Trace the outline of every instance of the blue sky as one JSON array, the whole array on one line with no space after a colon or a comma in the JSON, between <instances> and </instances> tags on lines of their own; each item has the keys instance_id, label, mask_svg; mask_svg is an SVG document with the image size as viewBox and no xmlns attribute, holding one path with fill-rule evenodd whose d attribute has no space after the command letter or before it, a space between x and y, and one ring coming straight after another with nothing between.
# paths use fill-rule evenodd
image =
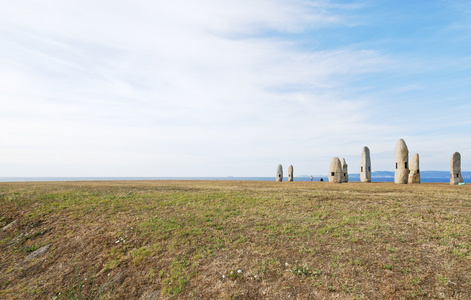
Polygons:
<instances>
[{"instance_id":1,"label":"blue sky","mask_svg":"<svg viewBox=\"0 0 471 300\"><path fill-rule=\"evenodd\" d=\"M465 1L330 1L256 0L220 1L216 0L134 1L18 1L3 2L0 12L0 129L0 177L17 176L274 176L277 164L294 166L295 174L326 174L332 157L346 158L351 173L358 173L362 146L370 147L373 170L393 170L395 144L400 137L406 141L411 155L419 153L422 170L448 170L452 153L458 150L462 156L462 170L471 170L471 50L471 4Z\"/></svg>"}]
</instances>

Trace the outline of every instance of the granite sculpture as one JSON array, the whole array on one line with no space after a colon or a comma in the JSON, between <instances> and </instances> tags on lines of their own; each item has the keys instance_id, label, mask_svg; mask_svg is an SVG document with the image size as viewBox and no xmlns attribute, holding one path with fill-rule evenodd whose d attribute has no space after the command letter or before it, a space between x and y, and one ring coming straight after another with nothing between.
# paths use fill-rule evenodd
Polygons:
<instances>
[{"instance_id":1,"label":"granite sculpture","mask_svg":"<svg viewBox=\"0 0 471 300\"><path fill-rule=\"evenodd\" d=\"M371 182L371 167L370 152L369 148L365 146L362 150L361 158L360 163L360 181L363 182Z\"/></svg>"},{"instance_id":2,"label":"granite sculpture","mask_svg":"<svg viewBox=\"0 0 471 300\"><path fill-rule=\"evenodd\" d=\"M416 184L420 183L420 174L419 161L419 157L418 153L415 153L412 157L410 163L410 171L408 179L408 183L411 184Z\"/></svg>"},{"instance_id":3,"label":"granite sculpture","mask_svg":"<svg viewBox=\"0 0 471 300\"><path fill-rule=\"evenodd\" d=\"M283 180L283 171L282 166L280 163L277 167L276 176L276 182L282 182Z\"/></svg>"},{"instance_id":4,"label":"granite sculpture","mask_svg":"<svg viewBox=\"0 0 471 300\"><path fill-rule=\"evenodd\" d=\"M343 172L341 163L339 158L338 157L334 157L331 162L329 169L329 174L328 178L330 183L342 183Z\"/></svg>"},{"instance_id":5,"label":"granite sculpture","mask_svg":"<svg viewBox=\"0 0 471 300\"><path fill-rule=\"evenodd\" d=\"M292 182L294 180L293 177L293 167L294 166L290 165L288 171L288 181Z\"/></svg>"},{"instance_id":6,"label":"granite sculpture","mask_svg":"<svg viewBox=\"0 0 471 300\"><path fill-rule=\"evenodd\" d=\"M451 158L450 171L451 178L450 176L450 184L452 185L456 185L460 183L463 183L464 181L461 174L461 156L459 152L454 152Z\"/></svg>"},{"instance_id":7,"label":"granite sculpture","mask_svg":"<svg viewBox=\"0 0 471 300\"><path fill-rule=\"evenodd\" d=\"M342 168L342 182L348 182L348 164L346 162L345 158L342 158L341 164Z\"/></svg>"},{"instance_id":8,"label":"granite sculpture","mask_svg":"<svg viewBox=\"0 0 471 300\"><path fill-rule=\"evenodd\" d=\"M408 149L404 140L403 139L399 139L396 145L395 152L395 184L407 184L409 175L409 158L408 160L409 153Z\"/></svg>"}]
</instances>

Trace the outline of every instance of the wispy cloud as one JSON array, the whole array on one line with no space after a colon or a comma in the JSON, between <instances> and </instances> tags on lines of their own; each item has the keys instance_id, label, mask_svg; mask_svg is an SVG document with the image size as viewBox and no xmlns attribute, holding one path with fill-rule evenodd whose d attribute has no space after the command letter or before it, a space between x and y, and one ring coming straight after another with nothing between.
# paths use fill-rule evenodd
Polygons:
<instances>
[{"instance_id":1,"label":"wispy cloud","mask_svg":"<svg viewBox=\"0 0 471 300\"><path fill-rule=\"evenodd\" d=\"M393 98L385 97L388 89L396 89L397 95L407 95L427 88L429 84L418 81L405 83L397 78L399 65L408 66L412 60L372 47L363 47L356 43L326 43L322 36L343 27L351 29L365 4L361 2L345 5L327 1L217 1L213 0L181 1L121 1L111 4L98 1L65 2L47 1L28 3L17 1L6 4L0 13L0 37L4 45L0 59L0 127L10 129L4 133L0 143L3 153L0 163L9 167L1 169L0 175L171 176L270 175L278 162L298 164L297 170L302 173L322 173L334 154L354 159L363 146L370 143L380 151L385 150L384 141L406 133L410 123L395 124L385 121L393 110ZM392 79L390 88L382 80ZM28 164L37 166L26 173ZM411 68L407 76L414 76Z\"/></svg>"}]
</instances>

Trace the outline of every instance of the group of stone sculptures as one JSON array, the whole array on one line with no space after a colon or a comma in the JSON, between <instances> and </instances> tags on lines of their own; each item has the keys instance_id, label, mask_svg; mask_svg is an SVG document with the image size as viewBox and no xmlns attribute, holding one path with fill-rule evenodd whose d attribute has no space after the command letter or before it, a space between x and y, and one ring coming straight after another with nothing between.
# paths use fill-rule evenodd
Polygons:
<instances>
[{"instance_id":1,"label":"group of stone sculptures","mask_svg":"<svg viewBox=\"0 0 471 300\"><path fill-rule=\"evenodd\" d=\"M400 139L396 144L395 153L395 184L411 184L420 183L419 155L416 153L413 157L409 169L409 152L406 144L404 140Z\"/></svg>"},{"instance_id":2,"label":"group of stone sculptures","mask_svg":"<svg viewBox=\"0 0 471 300\"><path fill-rule=\"evenodd\" d=\"M338 157L334 157L331 162L329 169L329 182L334 183L343 183L348 182L348 165L343 157L341 163ZM360 163L360 182L371 182L371 166L370 153L369 148L365 146L362 150L361 158Z\"/></svg>"},{"instance_id":3,"label":"group of stone sculptures","mask_svg":"<svg viewBox=\"0 0 471 300\"><path fill-rule=\"evenodd\" d=\"M348 166L346 163L345 158L342 158L342 162L338 157L334 157L331 162L329 169L329 174L328 176L329 182L337 183L348 182Z\"/></svg>"},{"instance_id":4,"label":"group of stone sculptures","mask_svg":"<svg viewBox=\"0 0 471 300\"><path fill-rule=\"evenodd\" d=\"M414 154L411 160L410 167L408 165L408 156L409 152L404 140L400 139L396 144L395 153L395 184L413 184L420 183L420 178L419 157L418 152ZM461 173L461 156L459 152L454 152L451 158L450 171L450 184L453 185L459 184L464 182Z\"/></svg>"},{"instance_id":5,"label":"group of stone sculptures","mask_svg":"<svg viewBox=\"0 0 471 300\"><path fill-rule=\"evenodd\" d=\"M277 167L276 177L276 181L278 182L282 182L283 180L283 171L282 166L280 163ZM294 180L293 173L293 167L291 164L288 169L288 181L292 181Z\"/></svg>"},{"instance_id":6,"label":"group of stone sculptures","mask_svg":"<svg viewBox=\"0 0 471 300\"><path fill-rule=\"evenodd\" d=\"M396 145L395 152L395 184L417 184L421 182L420 178L419 157L418 153L415 153L412 157L410 165L409 164L409 152L406 144L403 139L399 139ZM332 183L343 183L348 182L348 165L343 157L341 162L338 157L334 157L331 162L329 169L328 181ZM365 146L362 150L360 165L360 182L371 182L371 161L369 148ZM451 176L450 183L452 185L456 185L464 182L461 173L461 157L460 153L456 152L452 155L450 169ZM283 179L283 173L282 166L278 164L276 181L281 182ZM288 180L293 182L293 167L291 164L289 168Z\"/></svg>"}]
</instances>

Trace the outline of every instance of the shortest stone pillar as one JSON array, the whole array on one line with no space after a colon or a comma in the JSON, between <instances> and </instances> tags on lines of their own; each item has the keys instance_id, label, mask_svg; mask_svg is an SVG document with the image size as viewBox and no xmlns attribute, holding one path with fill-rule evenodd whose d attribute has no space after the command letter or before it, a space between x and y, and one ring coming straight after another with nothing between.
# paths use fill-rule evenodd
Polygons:
<instances>
[{"instance_id":1,"label":"shortest stone pillar","mask_svg":"<svg viewBox=\"0 0 471 300\"><path fill-rule=\"evenodd\" d=\"M459 152L455 152L451 157L450 172L451 177L450 178L450 184L452 185L456 185L460 183L465 182L464 181L461 174L461 156Z\"/></svg>"},{"instance_id":2,"label":"shortest stone pillar","mask_svg":"<svg viewBox=\"0 0 471 300\"><path fill-rule=\"evenodd\" d=\"M416 184L420 183L420 174L419 161L419 157L418 153L415 153L412 157L410 164L410 171L408 181L409 184Z\"/></svg>"},{"instance_id":3,"label":"shortest stone pillar","mask_svg":"<svg viewBox=\"0 0 471 300\"><path fill-rule=\"evenodd\" d=\"M276 182L282 182L283 180L283 171L282 166L280 163L277 167L276 178Z\"/></svg>"},{"instance_id":4,"label":"shortest stone pillar","mask_svg":"<svg viewBox=\"0 0 471 300\"><path fill-rule=\"evenodd\" d=\"M292 182L293 180L294 182L293 171L293 167L294 166L290 165L288 171L288 181Z\"/></svg>"},{"instance_id":5,"label":"shortest stone pillar","mask_svg":"<svg viewBox=\"0 0 471 300\"><path fill-rule=\"evenodd\" d=\"M329 169L329 176L328 176L330 184L331 183L342 183L343 172L340 160L338 157L334 157L331 162Z\"/></svg>"}]
</instances>

